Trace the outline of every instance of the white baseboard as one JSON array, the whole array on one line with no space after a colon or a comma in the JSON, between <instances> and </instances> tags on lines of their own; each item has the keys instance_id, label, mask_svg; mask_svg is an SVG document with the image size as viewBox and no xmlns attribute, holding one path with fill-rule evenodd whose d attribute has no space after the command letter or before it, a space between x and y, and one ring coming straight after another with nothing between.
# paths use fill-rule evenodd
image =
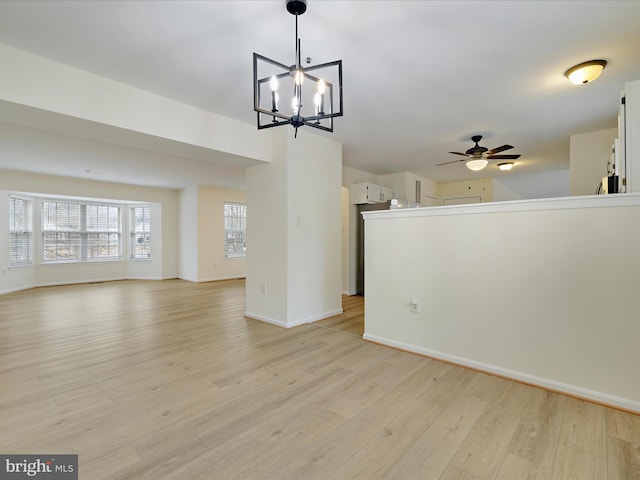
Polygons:
<instances>
[{"instance_id":1,"label":"white baseboard","mask_svg":"<svg viewBox=\"0 0 640 480\"><path fill-rule=\"evenodd\" d=\"M178 279L188 281L193 283L197 283L199 281L195 278L191 278L186 276L178 276Z\"/></svg>"},{"instance_id":2,"label":"white baseboard","mask_svg":"<svg viewBox=\"0 0 640 480\"><path fill-rule=\"evenodd\" d=\"M237 279L243 279L247 277L241 276L236 275L236 276L213 277L201 279L191 277L183 276L178 277L179 279L188 281L194 283L200 283L218 281Z\"/></svg>"},{"instance_id":3,"label":"white baseboard","mask_svg":"<svg viewBox=\"0 0 640 480\"><path fill-rule=\"evenodd\" d=\"M158 281L170 279L172 278L154 277L145 277L129 276L123 279L124 280L131 280Z\"/></svg>"},{"instance_id":4,"label":"white baseboard","mask_svg":"<svg viewBox=\"0 0 640 480\"><path fill-rule=\"evenodd\" d=\"M99 283L115 281L119 281L126 280L126 277L112 277L108 278L102 278L81 280L77 280L58 282L52 282L40 283L36 284L28 288L33 288L54 286L71 285L82 284Z\"/></svg>"},{"instance_id":5,"label":"white baseboard","mask_svg":"<svg viewBox=\"0 0 640 480\"><path fill-rule=\"evenodd\" d=\"M269 317L245 311L244 316L251 319L257 320L285 328L288 328L287 324L283 321L274 319Z\"/></svg>"},{"instance_id":6,"label":"white baseboard","mask_svg":"<svg viewBox=\"0 0 640 480\"><path fill-rule=\"evenodd\" d=\"M10 289L0 291L0 294L6 294L36 288L56 286L71 285L81 284L100 283L112 281L117 281L124 280L127 278L105 278L101 279L80 280L57 282L48 282L38 283Z\"/></svg>"},{"instance_id":7,"label":"white baseboard","mask_svg":"<svg viewBox=\"0 0 640 480\"><path fill-rule=\"evenodd\" d=\"M6 294L13 293L21 291L26 290L33 288L36 288L33 286L26 286L24 287L19 287L3 290L0 291L0 295L4 295Z\"/></svg>"},{"instance_id":8,"label":"white baseboard","mask_svg":"<svg viewBox=\"0 0 640 480\"><path fill-rule=\"evenodd\" d=\"M221 281L228 280L243 279L247 278L243 275L237 275L233 276L213 277L198 280L198 282L208 282Z\"/></svg>"},{"instance_id":9,"label":"white baseboard","mask_svg":"<svg viewBox=\"0 0 640 480\"><path fill-rule=\"evenodd\" d=\"M458 356L405 343L365 333L363 339L375 343L414 353L439 360L517 381L586 400L634 412L640 414L640 402L615 396L552 380L508 369Z\"/></svg>"},{"instance_id":10,"label":"white baseboard","mask_svg":"<svg viewBox=\"0 0 640 480\"><path fill-rule=\"evenodd\" d=\"M289 323L283 321L246 311L244 315L245 317L261 321L279 326L285 328L290 328L301 325L311 323L338 315L344 312L341 307L339 309L314 316L297 320Z\"/></svg>"},{"instance_id":11,"label":"white baseboard","mask_svg":"<svg viewBox=\"0 0 640 480\"><path fill-rule=\"evenodd\" d=\"M28 285L4 290L0 290L0 295L2 295L35 288L57 286L99 283L115 281L132 280L158 281L165 280L174 279L178 277L169 277L165 278L161 277L118 277L116 278L108 278L84 280L79 280L59 282L50 282Z\"/></svg>"},{"instance_id":12,"label":"white baseboard","mask_svg":"<svg viewBox=\"0 0 640 480\"><path fill-rule=\"evenodd\" d=\"M338 315L342 314L344 312L342 308L338 309L305 319L301 320L298 324L307 323L312 323L318 321Z\"/></svg>"}]
</instances>

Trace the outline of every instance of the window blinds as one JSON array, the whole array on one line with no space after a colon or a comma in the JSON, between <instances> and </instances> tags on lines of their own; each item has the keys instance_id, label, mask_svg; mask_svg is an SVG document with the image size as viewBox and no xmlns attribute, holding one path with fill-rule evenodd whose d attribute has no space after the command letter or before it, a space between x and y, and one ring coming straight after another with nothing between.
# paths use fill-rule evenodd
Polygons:
<instances>
[{"instance_id":1,"label":"window blinds","mask_svg":"<svg viewBox=\"0 0 640 480\"><path fill-rule=\"evenodd\" d=\"M42 212L43 261L75 261L89 259L110 259L121 258L121 235L120 206L102 205L50 201L42 201Z\"/></svg>"},{"instance_id":2,"label":"window blinds","mask_svg":"<svg viewBox=\"0 0 640 480\"><path fill-rule=\"evenodd\" d=\"M29 200L11 196L9 199L9 229L10 239L9 243L10 257L10 266L15 266L28 265L32 263L32 206Z\"/></svg>"},{"instance_id":3,"label":"window blinds","mask_svg":"<svg viewBox=\"0 0 640 480\"><path fill-rule=\"evenodd\" d=\"M225 255L227 258L236 257L242 257L246 256L246 205L234 203L224 203L224 210L225 236Z\"/></svg>"},{"instance_id":4,"label":"window blinds","mask_svg":"<svg viewBox=\"0 0 640 480\"><path fill-rule=\"evenodd\" d=\"M151 221L150 216L152 208L148 207L135 207L131 208L131 259L151 259L150 243Z\"/></svg>"}]
</instances>

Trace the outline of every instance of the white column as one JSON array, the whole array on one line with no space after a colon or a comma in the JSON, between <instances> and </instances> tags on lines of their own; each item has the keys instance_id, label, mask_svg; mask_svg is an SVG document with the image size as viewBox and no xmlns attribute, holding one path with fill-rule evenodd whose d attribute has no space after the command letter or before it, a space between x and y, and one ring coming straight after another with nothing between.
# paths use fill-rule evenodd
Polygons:
<instances>
[{"instance_id":1,"label":"white column","mask_svg":"<svg viewBox=\"0 0 640 480\"><path fill-rule=\"evenodd\" d=\"M264 134L272 135L272 163L247 168L247 261L246 316L286 327L307 323L341 313L341 196L342 148L340 144L302 128L298 130L298 137L293 139L293 128L278 127Z\"/></svg>"}]
</instances>

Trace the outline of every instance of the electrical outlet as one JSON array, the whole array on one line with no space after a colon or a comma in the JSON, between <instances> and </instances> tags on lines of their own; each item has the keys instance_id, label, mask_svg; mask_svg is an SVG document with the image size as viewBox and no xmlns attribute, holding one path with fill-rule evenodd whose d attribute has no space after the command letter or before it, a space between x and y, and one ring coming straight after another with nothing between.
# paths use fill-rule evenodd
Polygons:
<instances>
[{"instance_id":1,"label":"electrical outlet","mask_svg":"<svg viewBox=\"0 0 640 480\"><path fill-rule=\"evenodd\" d=\"M266 294L267 292L267 284L268 283L264 282L261 285L261 293Z\"/></svg>"}]
</instances>

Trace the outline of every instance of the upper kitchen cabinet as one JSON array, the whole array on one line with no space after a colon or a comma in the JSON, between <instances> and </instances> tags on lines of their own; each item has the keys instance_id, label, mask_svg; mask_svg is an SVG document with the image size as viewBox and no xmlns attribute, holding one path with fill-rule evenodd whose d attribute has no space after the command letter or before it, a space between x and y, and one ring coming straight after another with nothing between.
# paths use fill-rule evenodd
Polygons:
<instances>
[{"instance_id":1,"label":"upper kitchen cabinet","mask_svg":"<svg viewBox=\"0 0 640 480\"><path fill-rule=\"evenodd\" d=\"M349 186L350 198L350 204L364 204L383 203L392 199L393 197L393 192L390 188L370 183L356 183Z\"/></svg>"}]
</instances>

